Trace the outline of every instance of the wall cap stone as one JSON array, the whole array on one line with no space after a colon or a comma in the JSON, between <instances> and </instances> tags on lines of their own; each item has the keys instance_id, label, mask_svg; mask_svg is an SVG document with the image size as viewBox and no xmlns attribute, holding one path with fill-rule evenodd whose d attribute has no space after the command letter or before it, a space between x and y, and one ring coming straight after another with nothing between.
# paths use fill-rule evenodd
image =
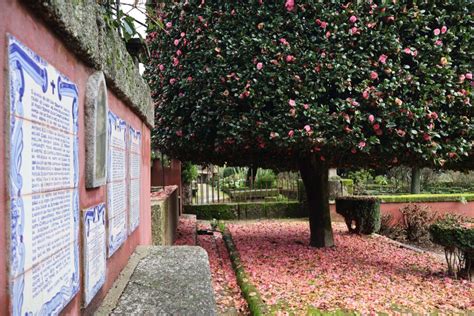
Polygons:
<instances>
[{"instance_id":1,"label":"wall cap stone","mask_svg":"<svg viewBox=\"0 0 474 316\"><path fill-rule=\"evenodd\" d=\"M109 88L133 110L150 128L154 126L154 109L150 89L140 74L138 68L127 51L124 43L116 31L108 28L100 12L99 7L95 0L23 0L33 13L39 16L62 40L65 45L80 59L87 65L96 69L103 71Z\"/></svg>"}]
</instances>

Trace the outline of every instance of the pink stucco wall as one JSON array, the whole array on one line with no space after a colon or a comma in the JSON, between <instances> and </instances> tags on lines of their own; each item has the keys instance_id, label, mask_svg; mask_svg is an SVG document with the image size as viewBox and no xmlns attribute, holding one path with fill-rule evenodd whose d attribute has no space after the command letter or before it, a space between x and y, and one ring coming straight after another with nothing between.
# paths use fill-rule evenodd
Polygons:
<instances>
[{"instance_id":1,"label":"pink stucco wall","mask_svg":"<svg viewBox=\"0 0 474 316\"><path fill-rule=\"evenodd\" d=\"M5 132L8 127L5 121L5 111L9 108L6 103L7 49L7 32L13 35L78 85L79 91L79 127L80 169L80 207L83 209L106 201L105 196L106 191L105 186L92 190L85 190L85 133L84 112L85 90L87 79L95 70L86 66L70 51L63 44L61 40L54 35L43 22L30 13L31 12L16 0L0 0L0 67L2 71L0 75L0 94L2 102L0 109L0 162L0 315L9 315L8 276L7 272L8 262L8 236L7 179L5 157L10 153L5 143ZM82 301L81 291L62 312L66 315L78 315L84 312L92 312L96 308L123 268L137 245L142 244L151 244L151 218L149 194L150 190L150 131L144 123L118 98L109 90L108 96L110 109L131 124L134 129L142 130L141 201L140 226L127 240L124 244L107 262L107 276L106 283L90 305L87 311L81 310Z\"/></svg>"},{"instance_id":2,"label":"pink stucco wall","mask_svg":"<svg viewBox=\"0 0 474 316\"><path fill-rule=\"evenodd\" d=\"M474 218L474 202L463 203L459 202L422 202L418 203L411 203L413 204L425 205L431 209L431 211L435 212L439 215L450 214L454 214ZM393 217L393 223L398 222L401 218L401 213L398 211L402 208L410 204L410 203L382 203L380 209L381 207L381 214L391 214ZM331 212L331 216L333 220L343 221L343 217L336 213L335 208L335 204L330 205Z\"/></svg>"}]
</instances>

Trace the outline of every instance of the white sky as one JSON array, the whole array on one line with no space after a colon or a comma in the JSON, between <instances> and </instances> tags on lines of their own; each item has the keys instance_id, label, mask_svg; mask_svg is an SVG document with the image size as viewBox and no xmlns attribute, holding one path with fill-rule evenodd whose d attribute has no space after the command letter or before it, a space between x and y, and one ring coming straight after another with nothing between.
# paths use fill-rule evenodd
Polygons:
<instances>
[{"instance_id":1,"label":"white sky","mask_svg":"<svg viewBox=\"0 0 474 316\"><path fill-rule=\"evenodd\" d=\"M129 15L139 22L146 24L146 15L142 13L147 11L145 6L146 0L121 0L120 3L122 4L121 8L123 12ZM146 37L146 27L143 26L136 23L135 27L138 33L144 38ZM139 71L142 75L144 71L144 66L140 62L139 67ZM138 9L137 9L125 4L137 5Z\"/></svg>"}]
</instances>

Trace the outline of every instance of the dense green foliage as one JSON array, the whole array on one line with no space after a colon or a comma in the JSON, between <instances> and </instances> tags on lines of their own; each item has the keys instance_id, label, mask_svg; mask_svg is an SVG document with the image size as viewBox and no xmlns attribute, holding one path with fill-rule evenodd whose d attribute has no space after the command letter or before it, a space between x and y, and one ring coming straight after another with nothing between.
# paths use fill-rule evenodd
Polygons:
<instances>
[{"instance_id":1,"label":"dense green foliage","mask_svg":"<svg viewBox=\"0 0 474 316\"><path fill-rule=\"evenodd\" d=\"M183 184L191 184L192 182L193 181L197 179L198 175L198 171L197 166L189 162L183 162L181 168L181 177Z\"/></svg>"},{"instance_id":2,"label":"dense green foliage","mask_svg":"<svg viewBox=\"0 0 474 316\"><path fill-rule=\"evenodd\" d=\"M350 196L346 197L336 198L336 212L344 217L344 219L350 232L354 233L369 234L374 233L379 231L381 222L380 216L380 200L374 197Z\"/></svg>"},{"instance_id":3,"label":"dense green foliage","mask_svg":"<svg viewBox=\"0 0 474 316\"><path fill-rule=\"evenodd\" d=\"M474 138L473 114L474 108L471 101L472 79L474 4L469 0L419 2L417 6L410 1L386 1L377 6L369 1L352 2L342 1L288 1L226 1L168 1L159 11L167 32L149 34L148 41L152 54L146 68L146 76L153 91L157 114L153 142L162 150L173 157L199 162L246 164L257 161L259 165L294 167L300 155L314 155L331 166L410 164L444 166L463 162L464 166L474 167L472 158L468 157Z\"/></svg>"}]
</instances>

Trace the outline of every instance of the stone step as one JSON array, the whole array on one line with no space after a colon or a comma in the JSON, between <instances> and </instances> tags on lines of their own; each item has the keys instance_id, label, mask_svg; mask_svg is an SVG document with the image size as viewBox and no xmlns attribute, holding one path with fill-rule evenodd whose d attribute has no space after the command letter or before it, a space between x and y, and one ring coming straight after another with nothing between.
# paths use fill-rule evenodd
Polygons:
<instances>
[{"instance_id":1,"label":"stone step","mask_svg":"<svg viewBox=\"0 0 474 316\"><path fill-rule=\"evenodd\" d=\"M196 246L139 246L128 264L133 266L125 269L134 272L127 275L122 275L115 283L126 284L120 291L120 285L111 287L118 293L109 292L97 314L104 315L216 315L216 305L212 286L208 255L204 249Z\"/></svg>"}]
</instances>

